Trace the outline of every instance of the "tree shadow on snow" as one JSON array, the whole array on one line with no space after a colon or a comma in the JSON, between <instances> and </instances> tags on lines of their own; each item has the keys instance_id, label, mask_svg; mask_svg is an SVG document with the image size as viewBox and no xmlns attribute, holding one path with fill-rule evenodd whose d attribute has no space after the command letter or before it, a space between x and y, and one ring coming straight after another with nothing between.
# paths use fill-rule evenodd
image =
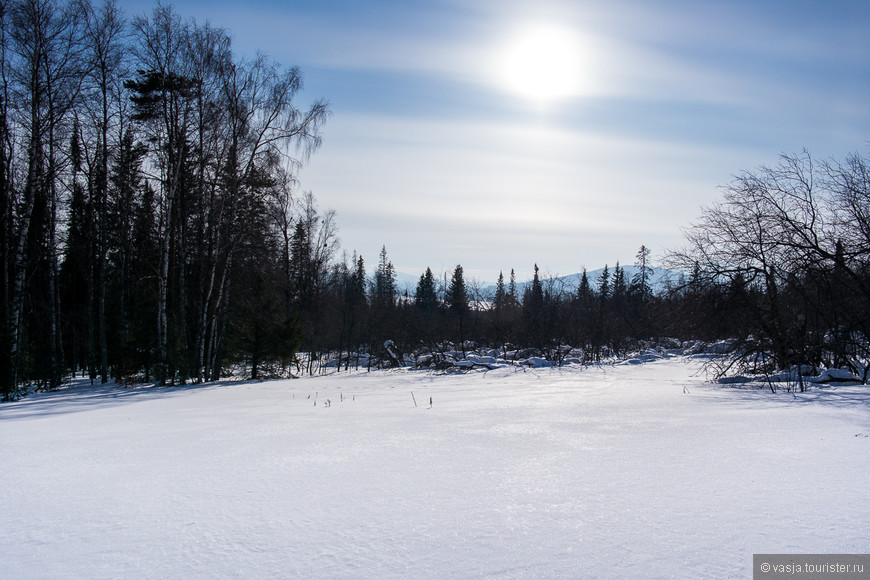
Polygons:
<instances>
[{"instance_id":1,"label":"tree shadow on snow","mask_svg":"<svg viewBox=\"0 0 870 580\"><path fill-rule=\"evenodd\" d=\"M729 400L757 407L761 405L807 405L853 409L863 407L870 413L870 385L847 383L810 384L805 392L800 392L794 388L790 393L787 385L783 383L773 383L778 392L771 392L770 387L766 382L754 381L743 383L724 384L718 383L709 383L710 390L724 392Z\"/></svg>"},{"instance_id":2,"label":"tree shadow on snow","mask_svg":"<svg viewBox=\"0 0 870 580\"><path fill-rule=\"evenodd\" d=\"M198 391L246 385L260 382L252 380L194 383L162 387L149 384L127 387L111 382L103 384L96 383L92 385L88 378L76 378L57 390L34 393L18 401L0 404L0 420L24 419L72 413L102 408L108 408L140 401L166 398L191 391Z\"/></svg>"}]
</instances>

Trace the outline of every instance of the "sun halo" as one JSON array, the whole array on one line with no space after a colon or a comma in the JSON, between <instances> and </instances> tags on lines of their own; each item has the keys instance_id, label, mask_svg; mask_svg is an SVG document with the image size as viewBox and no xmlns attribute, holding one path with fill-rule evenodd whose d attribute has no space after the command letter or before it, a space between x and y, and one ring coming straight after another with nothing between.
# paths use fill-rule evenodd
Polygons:
<instances>
[{"instance_id":1,"label":"sun halo","mask_svg":"<svg viewBox=\"0 0 870 580\"><path fill-rule=\"evenodd\" d=\"M547 102L576 95L581 91L582 59L580 43L568 30L550 25L529 26L518 34L507 44L501 58L502 68L502 82L508 90L522 97L539 102Z\"/></svg>"}]
</instances>

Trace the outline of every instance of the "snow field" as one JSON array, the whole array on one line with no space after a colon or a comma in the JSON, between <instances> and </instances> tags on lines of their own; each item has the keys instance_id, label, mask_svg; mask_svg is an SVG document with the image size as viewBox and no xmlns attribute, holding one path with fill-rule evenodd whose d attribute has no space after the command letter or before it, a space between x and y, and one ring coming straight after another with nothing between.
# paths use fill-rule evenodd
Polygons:
<instances>
[{"instance_id":1,"label":"snow field","mask_svg":"<svg viewBox=\"0 0 870 580\"><path fill-rule=\"evenodd\" d=\"M684 358L642 364L560 369L505 369L448 376L418 371L387 371L259 383L236 383L164 389L71 388L0 406L0 484L7 494L0 510L0 578L289 578L580 578L744 578L751 575L752 553L870 553L870 389L865 386L831 386L796 395L708 384Z\"/></svg>"}]
</instances>

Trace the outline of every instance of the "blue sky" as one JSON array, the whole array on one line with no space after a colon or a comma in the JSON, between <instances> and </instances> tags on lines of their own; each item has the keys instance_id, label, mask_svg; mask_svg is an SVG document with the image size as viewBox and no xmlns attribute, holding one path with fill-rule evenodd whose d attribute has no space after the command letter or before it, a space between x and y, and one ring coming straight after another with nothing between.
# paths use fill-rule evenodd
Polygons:
<instances>
[{"instance_id":1,"label":"blue sky","mask_svg":"<svg viewBox=\"0 0 870 580\"><path fill-rule=\"evenodd\" d=\"M331 102L333 114L324 131L324 144L300 174L301 189L312 191L323 209L336 209L343 249L361 252L372 269L383 244L398 270L417 276L428 266L437 272L462 264L467 275L488 282L514 267L520 280L530 276L534 262L547 274L563 275L616 263L631 264L641 243L652 249L654 260L682 242L681 230L722 194L718 188L742 170L776 162L778 155L807 149L817 158L869 152L870 138L870 1L610 1L486 0L268 1L180 0L172 4L181 15L229 29L239 55L262 49L282 64L301 66L307 83L300 105L322 96ZM549 97L524 94L510 82L511 74L547 82L547 75L572 81ZM519 49L554 38L566 39L519 63ZM137 0L120 0L128 16L149 11L154 4Z\"/></svg>"}]
</instances>

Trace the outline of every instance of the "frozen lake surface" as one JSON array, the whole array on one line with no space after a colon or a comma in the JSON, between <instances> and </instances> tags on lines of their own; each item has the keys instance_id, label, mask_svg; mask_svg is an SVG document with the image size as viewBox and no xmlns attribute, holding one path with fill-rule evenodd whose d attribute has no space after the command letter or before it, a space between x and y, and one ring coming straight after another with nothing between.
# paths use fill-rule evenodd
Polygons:
<instances>
[{"instance_id":1,"label":"frozen lake surface","mask_svg":"<svg viewBox=\"0 0 870 580\"><path fill-rule=\"evenodd\" d=\"M452 375L400 370L256 383L226 383L159 389L76 386L0 406L0 484L5 493L0 516L0 577L5 578L477 578L749 578L753 553L869 553L870 545L870 387L830 386L796 394L708 383L693 360L674 358L641 364L526 370L514 367Z\"/></svg>"}]
</instances>

